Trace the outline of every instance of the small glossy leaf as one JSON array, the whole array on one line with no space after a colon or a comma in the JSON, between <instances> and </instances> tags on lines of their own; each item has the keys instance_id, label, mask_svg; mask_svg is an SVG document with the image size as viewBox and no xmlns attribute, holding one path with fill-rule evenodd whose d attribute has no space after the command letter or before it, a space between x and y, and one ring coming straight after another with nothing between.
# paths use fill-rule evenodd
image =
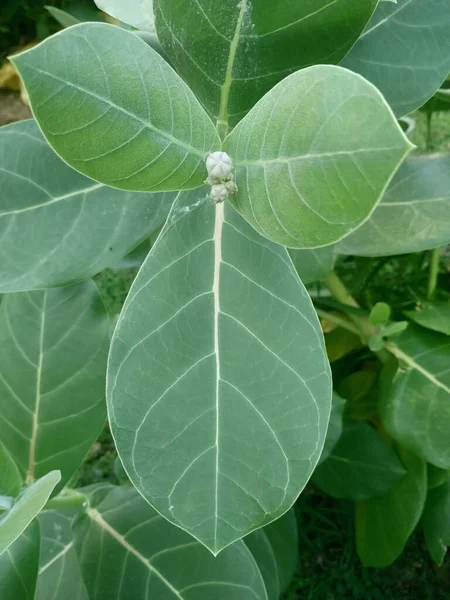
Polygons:
<instances>
[{"instance_id":1,"label":"small glossy leaf","mask_svg":"<svg viewBox=\"0 0 450 600\"><path fill-rule=\"evenodd\" d=\"M0 495L15 497L19 495L22 485L22 478L19 470L14 460L11 455L2 443L0 441Z\"/></svg>"},{"instance_id":2,"label":"small glossy leaf","mask_svg":"<svg viewBox=\"0 0 450 600\"><path fill-rule=\"evenodd\" d=\"M71 523L78 510L72 508L55 511L46 509L39 517L41 532L41 542L38 579L35 600L68 600L89 600L82 578L74 545Z\"/></svg>"},{"instance_id":3,"label":"small glossy leaf","mask_svg":"<svg viewBox=\"0 0 450 600\"><path fill-rule=\"evenodd\" d=\"M389 305L383 302L378 302L372 309L369 316L369 320L373 326L378 327L386 325L390 318L391 314L391 309Z\"/></svg>"},{"instance_id":4,"label":"small glossy leaf","mask_svg":"<svg viewBox=\"0 0 450 600\"><path fill-rule=\"evenodd\" d=\"M68 288L6 295L0 306L0 438L28 480L41 477L53 468L62 471L62 485L70 478L100 432L105 420L105 408L104 388L107 355L109 344L109 319L95 285L89 282Z\"/></svg>"},{"instance_id":5,"label":"small glossy leaf","mask_svg":"<svg viewBox=\"0 0 450 600\"><path fill-rule=\"evenodd\" d=\"M439 565L443 563L447 550L450 545L450 479L446 483L429 491L423 517L423 525L427 546L434 561Z\"/></svg>"},{"instance_id":6,"label":"small glossy leaf","mask_svg":"<svg viewBox=\"0 0 450 600\"><path fill-rule=\"evenodd\" d=\"M43 508L47 502L51 494L61 478L59 471L52 471L25 489L20 497L9 511L3 514L0 518L0 555L7 550L10 545L14 543Z\"/></svg>"},{"instance_id":7,"label":"small glossy leaf","mask_svg":"<svg viewBox=\"0 0 450 600\"><path fill-rule=\"evenodd\" d=\"M111 427L124 468L139 491L164 516L193 535L215 553L236 540L282 515L293 503L308 480L322 450L331 402L330 374L319 324L308 294L298 278L286 250L258 235L227 203L215 206L206 197L183 193L168 219L167 231L160 236L135 280L116 328L109 361L108 402Z\"/></svg>"},{"instance_id":8,"label":"small glossy leaf","mask_svg":"<svg viewBox=\"0 0 450 600\"><path fill-rule=\"evenodd\" d=\"M298 566L298 543L299 545L297 522L294 509L291 509L278 519L264 528L264 531L271 544L277 562L280 591L284 592L288 587Z\"/></svg>"},{"instance_id":9,"label":"small glossy leaf","mask_svg":"<svg viewBox=\"0 0 450 600\"><path fill-rule=\"evenodd\" d=\"M392 107L397 116L405 115L417 109L432 96L448 75L450 68L450 3L446 0L398 0L398 4L380 3L366 29L343 62L343 66L358 72L378 87Z\"/></svg>"},{"instance_id":10,"label":"small glossy leaf","mask_svg":"<svg viewBox=\"0 0 450 600\"><path fill-rule=\"evenodd\" d=\"M108 24L90 23L73 26L49 38L34 48L12 58L24 81L36 119L50 144L67 163L82 173L110 186L125 190L148 191L162 191L193 188L201 185L207 174L204 162L207 152L220 148L220 140L211 121L191 91L171 68L149 45L132 33Z\"/></svg>"},{"instance_id":11,"label":"small glossy leaf","mask_svg":"<svg viewBox=\"0 0 450 600\"><path fill-rule=\"evenodd\" d=\"M288 250L298 274L304 285L324 279L333 269L334 257L334 245L324 247L311 250Z\"/></svg>"},{"instance_id":12,"label":"small glossy leaf","mask_svg":"<svg viewBox=\"0 0 450 600\"><path fill-rule=\"evenodd\" d=\"M233 203L255 229L273 241L294 248L312 248L330 244L342 238L361 225L369 216L378 202L392 176L405 156L412 148L382 96L370 83L351 72L336 66L314 66L289 76L268 93L237 126L224 142L224 148L234 160L238 190Z\"/></svg>"},{"instance_id":13,"label":"small glossy leaf","mask_svg":"<svg viewBox=\"0 0 450 600\"><path fill-rule=\"evenodd\" d=\"M404 312L413 321L426 328L449 335L450 335L450 302L441 302L437 301L432 303L426 303L418 310Z\"/></svg>"},{"instance_id":14,"label":"small glossy leaf","mask_svg":"<svg viewBox=\"0 0 450 600\"><path fill-rule=\"evenodd\" d=\"M278 571L278 567L273 548L263 528L259 529L244 538L245 543L251 552L258 566L265 585L268 600L279 600L280 594L280 588Z\"/></svg>"},{"instance_id":15,"label":"small glossy leaf","mask_svg":"<svg viewBox=\"0 0 450 600\"><path fill-rule=\"evenodd\" d=\"M383 404L383 418L386 429L394 439L432 464L443 469L450 469L450 447L449 442L450 420L450 343L448 337L411 325L402 335L395 339L395 344L389 347L400 361L402 367L395 378L391 392Z\"/></svg>"},{"instance_id":16,"label":"small glossy leaf","mask_svg":"<svg viewBox=\"0 0 450 600\"><path fill-rule=\"evenodd\" d=\"M400 452L407 474L394 484L386 495L356 504L356 542L358 554L364 566L369 567L383 568L391 564L402 552L409 537L416 527L423 511L427 493L426 462L414 455L404 450Z\"/></svg>"},{"instance_id":17,"label":"small glossy leaf","mask_svg":"<svg viewBox=\"0 0 450 600\"><path fill-rule=\"evenodd\" d=\"M327 459L339 440L343 430L343 418L346 401L333 391L332 406L325 444L321 455L319 464Z\"/></svg>"},{"instance_id":18,"label":"small glossy leaf","mask_svg":"<svg viewBox=\"0 0 450 600\"><path fill-rule=\"evenodd\" d=\"M95 182L74 171L57 156L44 139L35 121L30 120L0 128L0 187L2 191L0 198L0 292L15 292L63 285L87 278L114 264L163 223L175 198L174 193L138 193L119 191Z\"/></svg>"},{"instance_id":19,"label":"small glossy leaf","mask_svg":"<svg viewBox=\"0 0 450 600\"><path fill-rule=\"evenodd\" d=\"M365 423L349 424L344 427L342 435L327 459L314 472L313 481L328 494L337 498L346 498L355 501L360 501L383 495L388 492L393 484L405 475L405 471L394 449L369 425Z\"/></svg>"},{"instance_id":20,"label":"small glossy leaf","mask_svg":"<svg viewBox=\"0 0 450 600\"><path fill-rule=\"evenodd\" d=\"M133 26L141 30L149 31L155 34L155 28L153 12L153 0L95 0L96 5L103 11L122 22Z\"/></svg>"},{"instance_id":21,"label":"small glossy leaf","mask_svg":"<svg viewBox=\"0 0 450 600\"><path fill-rule=\"evenodd\" d=\"M40 535L39 524L37 520L33 520L28 526L22 534L11 544L7 550L0 555L0 598L3 600L35 600L35 590L38 571L39 557Z\"/></svg>"},{"instance_id":22,"label":"small glossy leaf","mask_svg":"<svg viewBox=\"0 0 450 600\"><path fill-rule=\"evenodd\" d=\"M376 6L376 0L304 0L295 2L284 0L275 4L270 0L236 2L211 0L154 0L158 36L166 52L182 75L220 126L235 125L259 99L284 77L297 70L316 63L337 63L344 57L365 27Z\"/></svg>"},{"instance_id":23,"label":"small glossy leaf","mask_svg":"<svg viewBox=\"0 0 450 600\"><path fill-rule=\"evenodd\" d=\"M400 168L379 204L370 218L363 226L340 242L335 249L338 253L365 256L382 256L417 252L445 245L450 242L450 154L436 154L409 158Z\"/></svg>"},{"instance_id":24,"label":"small glossy leaf","mask_svg":"<svg viewBox=\"0 0 450 600\"><path fill-rule=\"evenodd\" d=\"M104 488L93 494L86 515L76 523L75 540L83 577L90 600L103 600L108 597L123 600L130 598L165 600L247 600L267 600L264 583L256 563L251 553L242 541L236 542L215 558L201 545L180 529L170 524L160 515L129 485L118 488L111 488L107 494Z\"/></svg>"}]
</instances>

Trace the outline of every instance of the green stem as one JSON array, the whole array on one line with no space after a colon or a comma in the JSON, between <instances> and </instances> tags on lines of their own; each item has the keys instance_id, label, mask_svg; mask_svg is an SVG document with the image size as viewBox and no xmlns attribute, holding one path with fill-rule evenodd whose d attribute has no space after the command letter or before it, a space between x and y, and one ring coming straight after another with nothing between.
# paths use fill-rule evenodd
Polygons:
<instances>
[{"instance_id":1,"label":"green stem","mask_svg":"<svg viewBox=\"0 0 450 600\"><path fill-rule=\"evenodd\" d=\"M347 330L359 336L360 332L357 327L347 320L339 316L334 314L315 307L316 312L320 317L329 322Z\"/></svg>"},{"instance_id":2,"label":"green stem","mask_svg":"<svg viewBox=\"0 0 450 600\"><path fill-rule=\"evenodd\" d=\"M80 507L88 500L88 496L82 493L70 489L66 489L59 495L49 500L44 508L49 510L54 509L64 508L71 507Z\"/></svg>"},{"instance_id":3,"label":"green stem","mask_svg":"<svg viewBox=\"0 0 450 600\"><path fill-rule=\"evenodd\" d=\"M434 297L437 285L441 252L441 248L437 248L431 251L430 266L428 285L427 297L430 301Z\"/></svg>"},{"instance_id":4,"label":"green stem","mask_svg":"<svg viewBox=\"0 0 450 600\"><path fill-rule=\"evenodd\" d=\"M427 129L426 144L426 148L429 152L432 148L432 118L433 114L430 110L428 113L427 111Z\"/></svg>"}]
</instances>

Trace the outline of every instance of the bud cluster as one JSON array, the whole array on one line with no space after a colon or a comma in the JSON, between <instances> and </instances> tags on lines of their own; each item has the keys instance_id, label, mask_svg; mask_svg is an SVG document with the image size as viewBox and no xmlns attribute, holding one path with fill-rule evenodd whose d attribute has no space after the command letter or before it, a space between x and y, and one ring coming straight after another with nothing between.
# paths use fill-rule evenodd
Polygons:
<instances>
[{"instance_id":1,"label":"bud cluster","mask_svg":"<svg viewBox=\"0 0 450 600\"><path fill-rule=\"evenodd\" d=\"M228 154L221 151L217 151L207 156L206 165L208 173L208 177L205 181L206 184L211 186L210 196L216 203L220 203L226 200L229 195L237 192L237 187L234 181L233 170L233 164L232 160Z\"/></svg>"}]
</instances>

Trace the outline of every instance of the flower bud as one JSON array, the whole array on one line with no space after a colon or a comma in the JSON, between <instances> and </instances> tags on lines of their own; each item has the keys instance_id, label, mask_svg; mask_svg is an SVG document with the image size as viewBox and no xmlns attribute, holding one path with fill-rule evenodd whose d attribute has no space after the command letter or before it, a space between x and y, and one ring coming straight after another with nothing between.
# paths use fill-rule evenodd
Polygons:
<instances>
[{"instance_id":1,"label":"flower bud","mask_svg":"<svg viewBox=\"0 0 450 600\"><path fill-rule=\"evenodd\" d=\"M210 192L211 197L216 203L220 203L226 200L229 194L229 193L225 184L216 184L212 186L211 187L211 194Z\"/></svg>"},{"instance_id":2,"label":"flower bud","mask_svg":"<svg viewBox=\"0 0 450 600\"><path fill-rule=\"evenodd\" d=\"M232 161L230 157L227 153L221 151L217 151L209 155L206 160L206 165L209 177L211 177L220 180L224 180L229 179L233 169L233 165Z\"/></svg>"}]
</instances>

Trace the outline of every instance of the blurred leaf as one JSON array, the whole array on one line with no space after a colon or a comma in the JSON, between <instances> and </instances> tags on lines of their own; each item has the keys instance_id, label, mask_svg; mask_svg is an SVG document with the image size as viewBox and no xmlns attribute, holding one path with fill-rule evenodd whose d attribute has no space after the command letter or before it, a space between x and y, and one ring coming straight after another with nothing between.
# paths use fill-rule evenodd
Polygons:
<instances>
[{"instance_id":1,"label":"blurred leaf","mask_svg":"<svg viewBox=\"0 0 450 600\"><path fill-rule=\"evenodd\" d=\"M327 459L339 440L343 430L343 418L346 401L337 394L338 393L333 392L332 406L325 444L320 459L319 464Z\"/></svg>"},{"instance_id":2,"label":"blurred leaf","mask_svg":"<svg viewBox=\"0 0 450 600\"><path fill-rule=\"evenodd\" d=\"M38 573L40 538L40 532L38 520L34 520L27 527L19 537L11 544L7 550L0 555L0 596L1 600L35 600L35 590ZM45 600L49 600L48 596Z\"/></svg>"},{"instance_id":3,"label":"blurred leaf","mask_svg":"<svg viewBox=\"0 0 450 600\"><path fill-rule=\"evenodd\" d=\"M278 572L278 567L273 548L263 528L253 532L244 538L245 543L251 552L257 563L265 584L268 600L279 600L280 596L280 588Z\"/></svg>"},{"instance_id":4,"label":"blurred leaf","mask_svg":"<svg viewBox=\"0 0 450 600\"><path fill-rule=\"evenodd\" d=\"M405 315L415 322L424 327L450 336L450 301L442 302L436 301L432 303L424 303L419 310L409 311L405 311Z\"/></svg>"},{"instance_id":5,"label":"blurred leaf","mask_svg":"<svg viewBox=\"0 0 450 600\"><path fill-rule=\"evenodd\" d=\"M289 249L289 253L300 278L305 285L321 280L333 270L334 256L334 245L308 250L301 250Z\"/></svg>"},{"instance_id":6,"label":"blurred leaf","mask_svg":"<svg viewBox=\"0 0 450 600\"><path fill-rule=\"evenodd\" d=\"M447 480L444 484L429 491L422 521L427 545L428 549L433 560L440 566L443 562L447 551L447 547L450 546L450 480Z\"/></svg>"},{"instance_id":7,"label":"blurred leaf","mask_svg":"<svg viewBox=\"0 0 450 600\"><path fill-rule=\"evenodd\" d=\"M10 496L14 497L18 496L22 486L22 478L18 468L13 458L4 445L0 441L0 495Z\"/></svg>"},{"instance_id":8,"label":"blurred leaf","mask_svg":"<svg viewBox=\"0 0 450 600\"><path fill-rule=\"evenodd\" d=\"M334 362L344 357L351 352L362 346L360 337L357 335L343 328L336 328L325 335L325 341L328 358L330 362Z\"/></svg>"},{"instance_id":9,"label":"blurred leaf","mask_svg":"<svg viewBox=\"0 0 450 600\"><path fill-rule=\"evenodd\" d=\"M369 319L372 325L376 327L380 327L381 326L386 325L390 318L391 314L391 309L389 305L383 302L378 302L372 309L369 316Z\"/></svg>"},{"instance_id":10,"label":"blurred leaf","mask_svg":"<svg viewBox=\"0 0 450 600\"><path fill-rule=\"evenodd\" d=\"M263 529L270 542L277 562L279 583L281 592L285 591L289 585L298 566L298 533L297 522L294 509L291 509L281 517Z\"/></svg>"},{"instance_id":11,"label":"blurred leaf","mask_svg":"<svg viewBox=\"0 0 450 600\"><path fill-rule=\"evenodd\" d=\"M433 489L445 483L450 477L450 470L444 470L434 466L428 463L427 466L427 476L428 488Z\"/></svg>"},{"instance_id":12,"label":"blurred leaf","mask_svg":"<svg viewBox=\"0 0 450 600\"><path fill-rule=\"evenodd\" d=\"M56 7L52 6L45 6L46 9L58 23L64 27L69 27L80 23L80 20L73 16L69 13Z\"/></svg>"},{"instance_id":13,"label":"blurred leaf","mask_svg":"<svg viewBox=\"0 0 450 600\"><path fill-rule=\"evenodd\" d=\"M340 394L347 402L345 408L345 413L347 418L355 420L366 420L371 418L377 411L377 394L374 388L377 381L378 373L376 369L369 363L364 369L355 371L345 378L339 383L338 390Z\"/></svg>"}]
</instances>

